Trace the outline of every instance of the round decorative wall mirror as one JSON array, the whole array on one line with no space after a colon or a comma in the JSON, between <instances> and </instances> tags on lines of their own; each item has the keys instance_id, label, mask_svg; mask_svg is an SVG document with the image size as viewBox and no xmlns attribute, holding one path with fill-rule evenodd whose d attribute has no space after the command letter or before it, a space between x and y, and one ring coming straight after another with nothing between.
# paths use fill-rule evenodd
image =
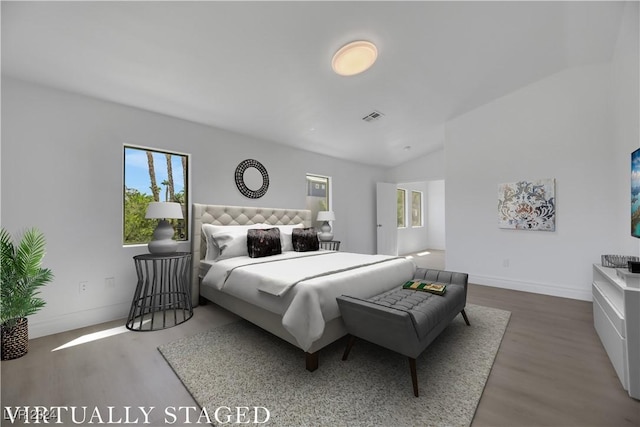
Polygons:
<instances>
[{"instance_id":1,"label":"round decorative wall mirror","mask_svg":"<svg viewBox=\"0 0 640 427\"><path fill-rule=\"evenodd\" d=\"M256 199L262 197L267 192L269 184L269 177L266 168L259 162L253 159L247 159L239 163L235 171L235 179L238 190L246 197Z\"/></svg>"}]
</instances>

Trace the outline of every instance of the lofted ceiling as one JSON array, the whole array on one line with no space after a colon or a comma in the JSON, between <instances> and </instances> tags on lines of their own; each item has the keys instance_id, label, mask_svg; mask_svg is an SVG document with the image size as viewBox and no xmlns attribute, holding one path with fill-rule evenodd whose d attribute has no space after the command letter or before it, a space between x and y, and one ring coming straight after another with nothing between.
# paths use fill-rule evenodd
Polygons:
<instances>
[{"instance_id":1,"label":"lofted ceiling","mask_svg":"<svg viewBox=\"0 0 640 427\"><path fill-rule=\"evenodd\" d=\"M445 121L566 68L610 61L624 8L623 2L416 2L313 1L293 2L152 2L1 2L3 75L96 97L336 157L388 168L443 147ZM378 46L378 60L370 70L352 77L340 77L331 70L331 55L345 43L360 39L372 41ZM361 119L376 110L384 115L380 119L368 122Z\"/></svg>"}]
</instances>

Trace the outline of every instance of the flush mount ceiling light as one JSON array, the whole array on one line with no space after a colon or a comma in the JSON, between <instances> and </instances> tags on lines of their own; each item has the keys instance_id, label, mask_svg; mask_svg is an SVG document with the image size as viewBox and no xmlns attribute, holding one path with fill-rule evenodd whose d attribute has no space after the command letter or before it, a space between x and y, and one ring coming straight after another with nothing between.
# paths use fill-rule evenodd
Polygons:
<instances>
[{"instance_id":1,"label":"flush mount ceiling light","mask_svg":"<svg viewBox=\"0 0 640 427\"><path fill-rule=\"evenodd\" d=\"M370 68L377 59L377 48L373 43L366 41L355 41L345 45L338 50L333 57L332 62L332 68L338 75L345 76L350 76L358 74Z\"/></svg>"}]
</instances>

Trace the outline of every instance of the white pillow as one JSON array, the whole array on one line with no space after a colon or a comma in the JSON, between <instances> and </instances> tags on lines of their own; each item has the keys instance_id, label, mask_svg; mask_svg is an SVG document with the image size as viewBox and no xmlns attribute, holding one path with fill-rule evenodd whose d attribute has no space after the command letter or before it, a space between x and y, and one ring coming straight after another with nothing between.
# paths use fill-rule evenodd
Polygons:
<instances>
[{"instance_id":1,"label":"white pillow","mask_svg":"<svg viewBox=\"0 0 640 427\"><path fill-rule=\"evenodd\" d=\"M300 223L295 225L276 225L272 227L278 227L280 231L281 247L282 252L289 251L293 251L292 234L293 229L298 228L304 228L304 224Z\"/></svg>"},{"instance_id":2,"label":"white pillow","mask_svg":"<svg viewBox=\"0 0 640 427\"><path fill-rule=\"evenodd\" d=\"M241 230L235 230L231 231L224 231L212 234L212 238L219 251L219 255L216 260L220 260L240 256L248 256L247 239L247 230L239 231Z\"/></svg>"},{"instance_id":3,"label":"white pillow","mask_svg":"<svg viewBox=\"0 0 640 427\"><path fill-rule=\"evenodd\" d=\"M247 230L254 228L266 228L271 226L264 224L238 225L222 225L202 224L202 230L206 240L206 249L205 260L214 261L220 258L224 251L224 258L228 258L232 256L237 256L248 255L246 238ZM244 245L243 251L238 247ZM235 253L240 253L240 255L231 255ZM233 241L239 239L239 241Z\"/></svg>"}]
</instances>

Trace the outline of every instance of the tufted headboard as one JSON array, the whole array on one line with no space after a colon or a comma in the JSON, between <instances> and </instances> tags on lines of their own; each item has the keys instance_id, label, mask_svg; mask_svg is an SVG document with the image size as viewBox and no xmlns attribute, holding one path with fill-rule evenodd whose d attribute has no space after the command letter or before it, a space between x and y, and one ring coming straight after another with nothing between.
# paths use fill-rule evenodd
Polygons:
<instances>
[{"instance_id":1,"label":"tufted headboard","mask_svg":"<svg viewBox=\"0 0 640 427\"><path fill-rule=\"evenodd\" d=\"M301 223L306 227L311 227L311 210L273 208L247 207L220 205L209 205L193 203L192 238L192 264L191 284L192 301L194 306L198 305L199 295L199 264L206 254L206 242L202 230L202 224L227 225L243 225L264 223L274 225L293 225Z\"/></svg>"}]
</instances>

